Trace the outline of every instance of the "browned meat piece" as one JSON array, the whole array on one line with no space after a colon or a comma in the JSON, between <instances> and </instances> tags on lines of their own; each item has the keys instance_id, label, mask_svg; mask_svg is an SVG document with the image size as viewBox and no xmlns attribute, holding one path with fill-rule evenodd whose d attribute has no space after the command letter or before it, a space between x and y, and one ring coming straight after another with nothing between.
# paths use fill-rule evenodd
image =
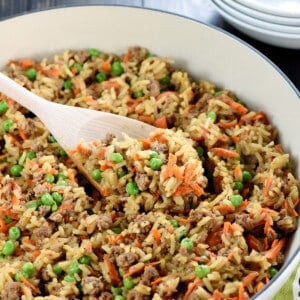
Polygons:
<instances>
[{"instance_id":1,"label":"browned meat piece","mask_svg":"<svg viewBox=\"0 0 300 300\"><path fill-rule=\"evenodd\" d=\"M150 299L149 296L145 295L142 294L137 291L133 290L129 291L129 292L126 297L127 300L145 300Z\"/></svg>"},{"instance_id":2,"label":"browned meat piece","mask_svg":"<svg viewBox=\"0 0 300 300\"><path fill-rule=\"evenodd\" d=\"M46 205L42 205L38 208L39 214L40 216L44 217L49 213L51 212L51 206Z\"/></svg>"},{"instance_id":3,"label":"browned meat piece","mask_svg":"<svg viewBox=\"0 0 300 300\"><path fill-rule=\"evenodd\" d=\"M136 216L135 222L136 222L141 233L145 233L147 234L151 229L153 224L152 223L150 219L147 215L143 214Z\"/></svg>"},{"instance_id":4,"label":"browned meat piece","mask_svg":"<svg viewBox=\"0 0 300 300\"><path fill-rule=\"evenodd\" d=\"M156 141L152 144L151 149L152 150L158 153L166 153L168 152L168 148L167 145L161 143L157 141Z\"/></svg>"},{"instance_id":5,"label":"browned meat piece","mask_svg":"<svg viewBox=\"0 0 300 300\"><path fill-rule=\"evenodd\" d=\"M128 267L135 263L138 259L139 258L137 254L133 253L122 253L124 254L120 254L116 259L117 264L121 267Z\"/></svg>"},{"instance_id":6,"label":"browned meat piece","mask_svg":"<svg viewBox=\"0 0 300 300\"><path fill-rule=\"evenodd\" d=\"M50 191L50 187L45 185L39 184L37 184L34 188L34 190L33 188L35 194L37 197L41 197L43 194L51 192Z\"/></svg>"},{"instance_id":7,"label":"browned meat piece","mask_svg":"<svg viewBox=\"0 0 300 300\"><path fill-rule=\"evenodd\" d=\"M64 217L63 216L60 212L56 212L52 213L49 217L50 220L54 222L59 223L63 222Z\"/></svg>"},{"instance_id":8,"label":"browned meat piece","mask_svg":"<svg viewBox=\"0 0 300 300\"><path fill-rule=\"evenodd\" d=\"M150 267L146 267L144 272L141 276L141 283L145 285L150 286L151 282L155 280L155 279L159 277L159 272L152 266L148 266Z\"/></svg>"},{"instance_id":9,"label":"browned meat piece","mask_svg":"<svg viewBox=\"0 0 300 300\"><path fill-rule=\"evenodd\" d=\"M280 215L280 220L276 222L277 227L282 231L286 233L289 233L295 231L297 226L297 219L294 217L289 216L285 208L280 211L279 217Z\"/></svg>"},{"instance_id":10,"label":"browned meat piece","mask_svg":"<svg viewBox=\"0 0 300 300\"><path fill-rule=\"evenodd\" d=\"M83 278L81 282L82 286L82 291L84 295L90 295L94 296L99 295L101 291L103 288L103 284L100 278L92 276L88 276L88 277Z\"/></svg>"},{"instance_id":11,"label":"browned meat piece","mask_svg":"<svg viewBox=\"0 0 300 300\"><path fill-rule=\"evenodd\" d=\"M4 300L17 300L21 299L22 293L21 284L16 282L11 282L7 283L1 293L1 299Z\"/></svg>"},{"instance_id":12,"label":"browned meat piece","mask_svg":"<svg viewBox=\"0 0 300 300\"><path fill-rule=\"evenodd\" d=\"M53 229L49 226L50 225L46 223L46 224L40 227L33 230L33 234L37 239L38 240L43 240L43 239L51 236L52 232Z\"/></svg>"},{"instance_id":13,"label":"browned meat piece","mask_svg":"<svg viewBox=\"0 0 300 300\"><path fill-rule=\"evenodd\" d=\"M105 137L102 141L102 143L106 145L110 145L112 141L115 137L116 136L110 133L107 133Z\"/></svg>"},{"instance_id":14,"label":"browned meat piece","mask_svg":"<svg viewBox=\"0 0 300 300\"><path fill-rule=\"evenodd\" d=\"M101 293L100 298L99 296L98 300L113 300L113 295L111 293L107 292L102 292L104 293Z\"/></svg>"},{"instance_id":15,"label":"browned meat piece","mask_svg":"<svg viewBox=\"0 0 300 300\"><path fill-rule=\"evenodd\" d=\"M149 91L149 95L155 97L159 95L160 93L160 85L158 81L156 80L150 80Z\"/></svg>"},{"instance_id":16,"label":"browned meat piece","mask_svg":"<svg viewBox=\"0 0 300 300\"><path fill-rule=\"evenodd\" d=\"M257 224L255 224L248 214L242 213L240 214L236 214L235 217L235 222L240 225L247 231L249 231L253 229Z\"/></svg>"},{"instance_id":17,"label":"browned meat piece","mask_svg":"<svg viewBox=\"0 0 300 300\"><path fill-rule=\"evenodd\" d=\"M100 215L97 221L97 226L99 229L100 230L104 230L110 228L111 224L112 226L112 221L111 216L105 215Z\"/></svg>"},{"instance_id":18,"label":"browned meat piece","mask_svg":"<svg viewBox=\"0 0 300 300\"><path fill-rule=\"evenodd\" d=\"M47 282L51 280L51 278L49 274L48 269L45 267L44 266L41 270L41 276L44 282Z\"/></svg>"},{"instance_id":19,"label":"browned meat piece","mask_svg":"<svg viewBox=\"0 0 300 300\"><path fill-rule=\"evenodd\" d=\"M244 155L244 160L245 164L252 165L254 165L258 163L258 160L256 156L254 155L246 155L245 157Z\"/></svg>"},{"instance_id":20,"label":"browned meat piece","mask_svg":"<svg viewBox=\"0 0 300 300\"><path fill-rule=\"evenodd\" d=\"M88 51L76 51L76 53L74 53L74 56L77 62L82 63L83 63L88 59L89 55Z\"/></svg>"},{"instance_id":21,"label":"browned meat piece","mask_svg":"<svg viewBox=\"0 0 300 300\"><path fill-rule=\"evenodd\" d=\"M137 184L140 191L144 191L148 189L149 186L151 181L150 180L147 174L141 173L137 173L135 177L135 181Z\"/></svg>"}]
</instances>

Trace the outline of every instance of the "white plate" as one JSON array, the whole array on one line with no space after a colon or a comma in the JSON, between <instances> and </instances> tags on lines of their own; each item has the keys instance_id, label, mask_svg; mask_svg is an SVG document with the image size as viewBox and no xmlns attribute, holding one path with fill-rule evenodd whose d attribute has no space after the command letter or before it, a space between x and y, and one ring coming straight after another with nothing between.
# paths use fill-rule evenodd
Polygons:
<instances>
[{"instance_id":1,"label":"white plate","mask_svg":"<svg viewBox=\"0 0 300 300\"><path fill-rule=\"evenodd\" d=\"M24 57L39 58L69 49L97 48L103 51L120 53L133 45L138 45L146 47L153 53L173 59L180 66L189 70L192 75L198 80L202 78L213 81L220 86L229 88L234 91L254 109L265 111L274 125L279 129L285 149L291 153L294 159L300 162L300 139L296 138L300 127L300 105L299 92L279 69L260 53L237 38L222 31L194 20L166 13L150 10L126 7L110 6L83 6L49 10L10 19L0 22L0 68L4 67L9 60ZM280 289L280 282L284 281L290 272L289 266L291 261L287 261L277 277L253 299L260 300L270 299ZM288 255L288 259L294 259L299 246L300 228L291 241L291 245ZM297 167L297 173L300 177L300 163Z\"/></svg>"},{"instance_id":2,"label":"white plate","mask_svg":"<svg viewBox=\"0 0 300 300\"><path fill-rule=\"evenodd\" d=\"M300 17L298 18L292 18L284 17L262 12L261 11L252 9L239 3L235 0L223 0L223 2L235 9L245 14L263 21L277 24L293 26L297 26L300 27Z\"/></svg>"},{"instance_id":3,"label":"white plate","mask_svg":"<svg viewBox=\"0 0 300 300\"><path fill-rule=\"evenodd\" d=\"M237 19L237 18L223 10L214 0L212 2L221 15L233 26L243 33L248 35L253 38L265 43L276 46L287 48L296 49L300 49L300 38L299 34L291 34L273 31L261 28L247 23L242 20Z\"/></svg>"},{"instance_id":4,"label":"white plate","mask_svg":"<svg viewBox=\"0 0 300 300\"><path fill-rule=\"evenodd\" d=\"M299 18L300 16L300 1L298 0L235 0L238 2L250 8L255 9L261 11L265 13L273 14L278 16L282 16L292 18L294 17Z\"/></svg>"},{"instance_id":5,"label":"white plate","mask_svg":"<svg viewBox=\"0 0 300 300\"><path fill-rule=\"evenodd\" d=\"M293 34L298 34L300 40L300 26L294 26L282 25L266 22L253 17L252 17L240 12L234 8L227 4L222 0L214 0L224 11L230 14L240 20L244 22L260 28L270 30L275 32L279 32Z\"/></svg>"}]
</instances>

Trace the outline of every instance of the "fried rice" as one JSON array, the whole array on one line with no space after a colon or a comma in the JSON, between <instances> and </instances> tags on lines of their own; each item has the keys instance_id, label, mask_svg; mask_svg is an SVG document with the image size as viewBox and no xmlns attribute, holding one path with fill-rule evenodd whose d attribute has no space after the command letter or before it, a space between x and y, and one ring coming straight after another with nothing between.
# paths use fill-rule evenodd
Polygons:
<instances>
[{"instance_id":1,"label":"fried rice","mask_svg":"<svg viewBox=\"0 0 300 300\"><path fill-rule=\"evenodd\" d=\"M159 128L146 138L134 139L127 133L121 140L108 133L107 139L90 142L82 141L69 154L64 150L36 116L2 94L0 101L1 126L0 181L0 294L2 300L23 299L213 299L249 299L271 281L285 261L285 251L290 237L297 228L299 193L299 181L294 177L292 159L280 143L277 130L269 121L266 113L249 109L234 92L217 86L204 80L198 82L170 59L156 56L143 47L130 47L124 54L104 53L97 49L71 50L40 60L21 58L8 62L5 73L27 89L51 101L119 114L151 124ZM93 179L97 190L78 171L70 156L79 160Z\"/></svg>"}]
</instances>

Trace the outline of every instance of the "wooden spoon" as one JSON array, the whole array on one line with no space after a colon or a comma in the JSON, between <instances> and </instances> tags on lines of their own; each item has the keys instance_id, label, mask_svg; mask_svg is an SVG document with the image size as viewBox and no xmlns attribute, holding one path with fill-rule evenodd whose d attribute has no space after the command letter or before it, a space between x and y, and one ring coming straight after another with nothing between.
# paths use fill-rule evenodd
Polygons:
<instances>
[{"instance_id":1,"label":"wooden spoon","mask_svg":"<svg viewBox=\"0 0 300 300\"><path fill-rule=\"evenodd\" d=\"M82 140L89 142L96 139L99 140L105 138L106 134L110 133L114 135L118 138L122 137L123 132L134 138L139 138L146 137L156 129L154 127L139 121L118 115L94 110L64 105L48 101L26 89L7 76L0 72L0 91L7 96L11 98L32 112L43 122L46 127L53 135L61 146L67 151L74 162L80 170L98 190L99 186L91 177L80 162L70 154L70 150L74 149Z\"/></svg>"}]
</instances>

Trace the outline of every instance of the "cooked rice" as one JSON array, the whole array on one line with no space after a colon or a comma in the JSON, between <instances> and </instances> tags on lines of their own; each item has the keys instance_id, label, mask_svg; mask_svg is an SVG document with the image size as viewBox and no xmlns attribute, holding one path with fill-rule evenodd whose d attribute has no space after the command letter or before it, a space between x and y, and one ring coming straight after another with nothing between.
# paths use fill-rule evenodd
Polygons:
<instances>
[{"instance_id":1,"label":"cooked rice","mask_svg":"<svg viewBox=\"0 0 300 300\"><path fill-rule=\"evenodd\" d=\"M69 157L37 118L5 95L1 95L2 104L8 106L1 112L0 213L0 285L1 299L244 299L248 299L264 287L284 263L286 243L297 227L297 205L299 201L299 181L293 176L292 161L279 142L277 131L263 112L250 111L231 91L220 89L208 81L195 82L186 71L174 66L172 60L150 54L146 48L132 47L122 55L110 54L88 50L71 50L40 61L21 59L9 61L5 72L26 88L51 101L124 115L161 127L145 139L134 139L127 135L121 141L109 135L104 141L82 142L70 154L79 160L90 174L94 174L97 190L80 174ZM16 238L8 232L11 227L21 229L21 237ZM7 243L11 239L15 245L12 253L7 253ZM30 261L34 267L30 274L23 266ZM37 70L36 77L28 78L28 69ZM121 66L115 70L114 62L121 62ZM50 204L43 200L44 196L50 198Z\"/></svg>"}]
</instances>

